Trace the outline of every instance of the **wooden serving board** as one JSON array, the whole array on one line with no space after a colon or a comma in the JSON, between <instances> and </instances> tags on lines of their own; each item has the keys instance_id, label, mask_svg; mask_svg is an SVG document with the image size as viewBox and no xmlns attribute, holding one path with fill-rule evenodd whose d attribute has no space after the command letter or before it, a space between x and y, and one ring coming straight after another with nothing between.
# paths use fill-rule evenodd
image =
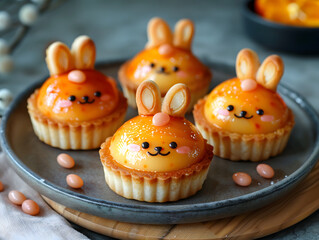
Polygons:
<instances>
[{"instance_id":1,"label":"wooden serving board","mask_svg":"<svg viewBox=\"0 0 319 240\"><path fill-rule=\"evenodd\" d=\"M136 239L140 240L145 239L175 239L193 239L204 240L211 239L223 239L227 238L234 239L249 239L262 237L284 229L297 223L319 209L319 161L309 175L292 191L284 197L269 205L258 210L232 217L200 223L172 225L153 225L126 223L107 219L95 216L68 208L51 200L44 196L44 200L56 211L67 219L81 226L101 234L120 239Z\"/></svg>"}]
</instances>

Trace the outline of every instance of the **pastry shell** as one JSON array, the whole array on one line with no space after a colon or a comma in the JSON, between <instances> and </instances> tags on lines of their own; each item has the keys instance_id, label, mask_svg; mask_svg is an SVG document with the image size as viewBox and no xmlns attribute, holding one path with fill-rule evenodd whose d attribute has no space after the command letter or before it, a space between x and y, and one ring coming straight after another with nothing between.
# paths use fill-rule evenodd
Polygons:
<instances>
[{"instance_id":1,"label":"pastry shell","mask_svg":"<svg viewBox=\"0 0 319 240\"><path fill-rule=\"evenodd\" d=\"M202 99L195 105L193 113L196 126L206 140L207 139L208 143L214 146L214 154L217 156L234 161L247 160L255 162L265 160L281 153L287 144L291 131L294 125L294 119L293 112L289 109L288 119L285 126L271 133L259 134L242 134L230 132L217 128L206 120L204 113L204 106L207 99Z\"/></svg>"},{"instance_id":2,"label":"pastry shell","mask_svg":"<svg viewBox=\"0 0 319 240\"><path fill-rule=\"evenodd\" d=\"M118 76L120 82L123 90L124 95L127 99L128 101L128 105L134 108L136 108L136 93L138 86L129 79L126 75L126 69L129 63L130 62L125 62L120 68ZM190 88L191 96L191 101L190 103L187 111L190 112L193 108L197 101L203 97L208 92L211 78L211 74L209 77L204 78L208 80L198 81L196 83L196 87ZM187 86L190 87L192 86Z\"/></svg>"},{"instance_id":3,"label":"pastry shell","mask_svg":"<svg viewBox=\"0 0 319 240\"><path fill-rule=\"evenodd\" d=\"M75 150L79 149L83 150L100 148L99 147L103 141L104 142L106 138L112 135L122 124L126 115L127 101L121 93L119 97L119 102L114 112L102 118L83 122L64 122L51 119L40 112L37 107L37 101L38 89L28 98L27 103L28 111L30 116L34 131L40 140L51 146L63 149L71 149Z\"/></svg>"},{"instance_id":4,"label":"pastry shell","mask_svg":"<svg viewBox=\"0 0 319 240\"><path fill-rule=\"evenodd\" d=\"M210 163L213 157L213 147L206 143L206 154L200 161L187 168L169 172L149 172L126 168L122 165L116 162L110 153L109 147L111 142L111 136L102 145L100 151L100 158L103 166L106 182L111 189L118 194L126 198L149 202L159 202L176 201L180 199L186 198L194 194L201 189L208 172Z\"/></svg>"}]
</instances>

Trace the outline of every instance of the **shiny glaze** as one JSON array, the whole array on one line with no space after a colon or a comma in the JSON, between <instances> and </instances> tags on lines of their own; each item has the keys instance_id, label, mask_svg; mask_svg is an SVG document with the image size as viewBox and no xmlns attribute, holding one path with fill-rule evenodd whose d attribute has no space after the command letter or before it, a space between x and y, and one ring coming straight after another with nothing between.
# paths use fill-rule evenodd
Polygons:
<instances>
[{"instance_id":1,"label":"shiny glaze","mask_svg":"<svg viewBox=\"0 0 319 240\"><path fill-rule=\"evenodd\" d=\"M215 88L209 95L205 104L204 113L207 120L216 127L227 131L244 134L265 133L272 132L284 126L288 117L288 108L278 93L265 88L259 84L257 84L256 88L250 91L243 91L241 88L242 81L237 78L233 78L222 83ZM239 118L234 115L240 116L241 111L247 111L246 118ZM227 108L230 104L235 108L231 111L228 111ZM257 110L262 109L264 113L263 115L258 115Z\"/></svg>"},{"instance_id":2,"label":"shiny glaze","mask_svg":"<svg viewBox=\"0 0 319 240\"><path fill-rule=\"evenodd\" d=\"M113 135L110 147L111 154L116 161L125 167L145 171L158 172L171 171L188 167L202 158L205 153L205 143L201 135L197 130L192 123L182 117L170 117L169 123L163 126L156 126L152 124L153 116L138 116L123 124L123 126ZM143 142L149 142L149 146L146 150L142 146ZM177 148L171 148L169 144L176 141L177 145ZM156 147L161 147L161 154L157 154Z\"/></svg>"},{"instance_id":3,"label":"shiny glaze","mask_svg":"<svg viewBox=\"0 0 319 240\"><path fill-rule=\"evenodd\" d=\"M188 50L169 45L169 50L163 54L160 50L168 46L166 45L162 45L148 49L143 50L130 61L126 69L126 76L137 86L145 80L154 80L160 88L162 96L176 83L185 83L191 91L202 87L201 84L209 82L211 79L211 74L209 69L205 66Z\"/></svg>"},{"instance_id":4,"label":"shiny glaze","mask_svg":"<svg viewBox=\"0 0 319 240\"><path fill-rule=\"evenodd\" d=\"M59 75L51 76L43 85L40 89L37 99L38 109L46 116L57 120L68 121L89 121L106 116L115 109L118 101L118 93L115 88L114 80L105 76L100 72L93 70L80 70L85 76L86 81L77 83L68 79L69 72ZM75 101L69 101L70 96L74 96L76 97ZM93 94L97 91L101 93L101 96L96 96ZM88 97L88 101L86 101L82 98L86 96Z\"/></svg>"}]
</instances>

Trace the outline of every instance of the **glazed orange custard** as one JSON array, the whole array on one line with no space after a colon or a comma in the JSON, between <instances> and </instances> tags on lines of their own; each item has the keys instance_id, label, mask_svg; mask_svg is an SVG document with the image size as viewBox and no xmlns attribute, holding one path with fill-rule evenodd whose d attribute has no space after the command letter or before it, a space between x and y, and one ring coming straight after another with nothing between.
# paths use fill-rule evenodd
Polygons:
<instances>
[{"instance_id":1,"label":"glazed orange custard","mask_svg":"<svg viewBox=\"0 0 319 240\"><path fill-rule=\"evenodd\" d=\"M154 172L168 172L188 167L202 159L205 153L205 143L201 135L192 123L185 119L180 117L170 117L169 123L163 126L155 126L152 122L154 116L138 116L126 122L112 137L110 147L110 151L113 158L120 164L131 169Z\"/></svg>"},{"instance_id":2,"label":"glazed orange custard","mask_svg":"<svg viewBox=\"0 0 319 240\"><path fill-rule=\"evenodd\" d=\"M37 97L37 106L41 113L50 118L65 121L88 121L103 117L113 111L117 104L118 100L118 92L115 87L115 82L98 71L92 70L74 70L63 74L51 76L42 86ZM81 81L76 82L77 78Z\"/></svg>"},{"instance_id":3,"label":"glazed orange custard","mask_svg":"<svg viewBox=\"0 0 319 240\"><path fill-rule=\"evenodd\" d=\"M237 78L233 78L222 83L213 90L209 95L205 104L204 113L208 121L216 127L231 132L244 134L265 133L270 133L284 126L287 120L289 111L286 105L280 96L274 91L265 88L258 83L252 91L242 91L243 81Z\"/></svg>"},{"instance_id":4,"label":"glazed orange custard","mask_svg":"<svg viewBox=\"0 0 319 240\"><path fill-rule=\"evenodd\" d=\"M210 81L211 77L210 70L205 66L188 50L176 47L169 44L163 45L143 50L128 63L126 70L127 77L137 86L145 80L153 80L160 88L162 96L176 83L183 83L187 85L191 91L202 87L201 82L205 84Z\"/></svg>"},{"instance_id":5,"label":"glazed orange custard","mask_svg":"<svg viewBox=\"0 0 319 240\"><path fill-rule=\"evenodd\" d=\"M267 19L277 22L286 24L299 26L318 27L319 25L319 0L255 0L255 11L260 15Z\"/></svg>"}]
</instances>

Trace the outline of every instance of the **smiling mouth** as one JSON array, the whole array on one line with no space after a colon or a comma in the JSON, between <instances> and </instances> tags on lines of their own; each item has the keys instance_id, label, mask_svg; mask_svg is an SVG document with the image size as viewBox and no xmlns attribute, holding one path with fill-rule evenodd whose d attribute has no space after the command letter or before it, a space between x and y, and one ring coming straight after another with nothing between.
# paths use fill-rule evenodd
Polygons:
<instances>
[{"instance_id":1,"label":"smiling mouth","mask_svg":"<svg viewBox=\"0 0 319 240\"><path fill-rule=\"evenodd\" d=\"M147 152L149 155L154 156L161 155L162 156L166 156L170 154L170 150L169 152L165 153L158 152L154 154L154 153Z\"/></svg>"},{"instance_id":2,"label":"smiling mouth","mask_svg":"<svg viewBox=\"0 0 319 240\"><path fill-rule=\"evenodd\" d=\"M239 116L235 114L234 115L235 117L240 118L250 119L254 116L252 115L248 117L244 116Z\"/></svg>"},{"instance_id":3,"label":"smiling mouth","mask_svg":"<svg viewBox=\"0 0 319 240\"><path fill-rule=\"evenodd\" d=\"M91 104L95 102L95 99L93 99L90 101L88 100L83 102L79 101L78 102L78 103L83 104Z\"/></svg>"}]
</instances>

